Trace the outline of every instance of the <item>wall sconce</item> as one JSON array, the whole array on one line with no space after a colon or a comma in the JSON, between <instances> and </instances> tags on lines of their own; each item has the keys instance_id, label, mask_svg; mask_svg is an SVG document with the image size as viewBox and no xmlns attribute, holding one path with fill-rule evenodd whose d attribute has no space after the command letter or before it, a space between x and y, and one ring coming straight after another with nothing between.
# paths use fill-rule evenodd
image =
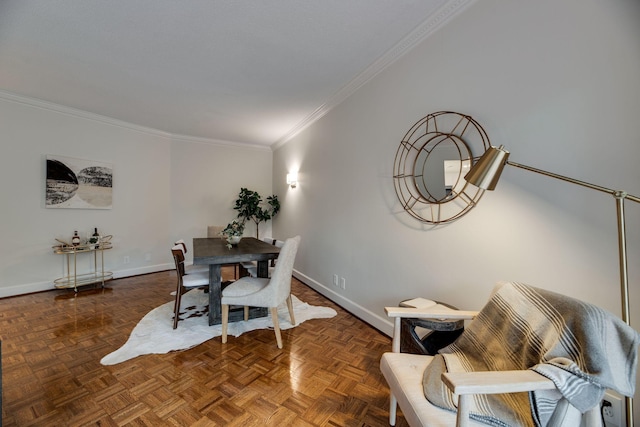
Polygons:
<instances>
[{"instance_id":1,"label":"wall sconce","mask_svg":"<svg viewBox=\"0 0 640 427\"><path fill-rule=\"evenodd\" d=\"M296 188L298 179L297 172L291 172L286 175L286 181L288 185L290 185L291 188Z\"/></svg>"}]
</instances>

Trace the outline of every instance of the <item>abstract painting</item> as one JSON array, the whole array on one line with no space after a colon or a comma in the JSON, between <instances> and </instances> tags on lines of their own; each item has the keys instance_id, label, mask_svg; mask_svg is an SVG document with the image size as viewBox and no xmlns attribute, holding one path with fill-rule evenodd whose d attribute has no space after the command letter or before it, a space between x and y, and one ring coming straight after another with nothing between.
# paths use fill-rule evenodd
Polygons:
<instances>
[{"instance_id":1,"label":"abstract painting","mask_svg":"<svg viewBox=\"0 0 640 427\"><path fill-rule=\"evenodd\" d=\"M54 156L46 155L46 189L45 204L46 208L110 209L112 206L112 191L113 169L111 164L60 156Z\"/></svg>"}]
</instances>

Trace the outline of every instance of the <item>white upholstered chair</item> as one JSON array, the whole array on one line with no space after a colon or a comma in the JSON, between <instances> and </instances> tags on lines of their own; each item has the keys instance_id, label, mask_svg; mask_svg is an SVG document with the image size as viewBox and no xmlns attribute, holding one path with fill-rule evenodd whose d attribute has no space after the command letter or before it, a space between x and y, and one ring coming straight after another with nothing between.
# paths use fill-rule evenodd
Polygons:
<instances>
[{"instance_id":1,"label":"white upholstered chair","mask_svg":"<svg viewBox=\"0 0 640 427\"><path fill-rule=\"evenodd\" d=\"M387 314L394 319L393 351L382 356L380 367L391 391L390 425L395 425L397 401L408 424L413 427L485 426L479 419L497 418L505 425L533 425L534 421L549 427L590 426L602 426L599 404L607 387L627 396L633 395L640 334L611 314L592 305L564 296L518 283L502 283L495 288L491 298L480 313L435 307L423 308L385 307ZM401 318L472 319L458 340L434 356L400 353ZM500 366L498 371L489 366Z\"/></svg>"},{"instance_id":2,"label":"white upholstered chair","mask_svg":"<svg viewBox=\"0 0 640 427\"><path fill-rule=\"evenodd\" d=\"M221 232L226 228L223 226L217 226L213 225L215 226L208 226L207 229L207 236L208 238L212 238L221 237Z\"/></svg>"},{"instance_id":3,"label":"white upholstered chair","mask_svg":"<svg viewBox=\"0 0 640 427\"><path fill-rule=\"evenodd\" d=\"M184 265L186 275L187 274L196 273L208 273L209 269L209 265L193 265L195 264L188 265ZM179 245L182 249L184 257L186 258L186 253L188 252L186 244L184 240L180 239L174 243L174 247Z\"/></svg>"},{"instance_id":4,"label":"white upholstered chair","mask_svg":"<svg viewBox=\"0 0 640 427\"><path fill-rule=\"evenodd\" d=\"M182 246L179 244L173 247L171 251L175 264L177 276L177 282L175 294L174 310L173 329L176 329L179 321L181 297L188 290L201 287L205 288L209 286L209 272L197 272L186 274L184 266L184 254Z\"/></svg>"},{"instance_id":5,"label":"white upholstered chair","mask_svg":"<svg viewBox=\"0 0 640 427\"><path fill-rule=\"evenodd\" d=\"M292 271L300 240L300 235L286 240L280 252L276 266L270 279L266 278L244 277L232 283L223 290L221 299L222 311L222 343L227 343L227 334L229 306L236 305L245 307L245 321L248 316L248 307L265 307L270 309L278 348L283 348L279 325L277 307L286 300L292 324L295 324L291 292Z\"/></svg>"}]
</instances>

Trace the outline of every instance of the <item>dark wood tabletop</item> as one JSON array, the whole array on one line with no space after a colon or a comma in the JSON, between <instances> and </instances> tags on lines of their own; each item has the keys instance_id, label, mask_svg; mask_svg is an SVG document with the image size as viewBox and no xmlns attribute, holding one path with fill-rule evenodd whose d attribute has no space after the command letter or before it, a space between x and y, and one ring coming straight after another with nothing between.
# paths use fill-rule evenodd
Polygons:
<instances>
[{"instance_id":1,"label":"dark wood tabletop","mask_svg":"<svg viewBox=\"0 0 640 427\"><path fill-rule=\"evenodd\" d=\"M264 261L277 258L280 250L277 246L267 243L252 237L243 237L241 241L236 245L228 249L226 240L222 238L193 238L194 264L224 264L241 262L246 261Z\"/></svg>"}]
</instances>

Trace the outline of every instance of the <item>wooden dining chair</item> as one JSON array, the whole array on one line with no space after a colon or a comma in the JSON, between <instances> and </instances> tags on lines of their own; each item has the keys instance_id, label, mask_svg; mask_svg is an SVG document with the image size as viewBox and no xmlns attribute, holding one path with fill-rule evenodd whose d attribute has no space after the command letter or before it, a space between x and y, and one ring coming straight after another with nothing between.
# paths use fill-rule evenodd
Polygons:
<instances>
[{"instance_id":1,"label":"wooden dining chair","mask_svg":"<svg viewBox=\"0 0 640 427\"><path fill-rule=\"evenodd\" d=\"M185 266L185 274L198 273L208 273L209 269L209 265L197 265L191 264L187 266L185 262L184 268ZM186 253L188 252L186 244L183 239L175 241L174 246L181 246L183 253L183 257L186 258Z\"/></svg>"},{"instance_id":2,"label":"wooden dining chair","mask_svg":"<svg viewBox=\"0 0 640 427\"><path fill-rule=\"evenodd\" d=\"M184 262L184 254L182 246L179 244L174 246L171 250L175 265L177 276L174 307L173 329L176 329L179 321L181 297L187 291L196 288L208 288L209 284L209 276L208 272L197 272L186 274Z\"/></svg>"},{"instance_id":3,"label":"wooden dining chair","mask_svg":"<svg viewBox=\"0 0 640 427\"><path fill-rule=\"evenodd\" d=\"M265 307L270 309L278 348L283 347L279 324L277 307L283 302L287 302L291 323L295 325L295 320L291 295L291 284L293 267L300 241L300 235L286 240L279 255L279 260L270 279L266 278L244 277L232 283L222 291L221 303L222 307L222 343L227 343L228 318L230 305L245 306L245 321L248 320L248 307Z\"/></svg>"}]
</instances>

